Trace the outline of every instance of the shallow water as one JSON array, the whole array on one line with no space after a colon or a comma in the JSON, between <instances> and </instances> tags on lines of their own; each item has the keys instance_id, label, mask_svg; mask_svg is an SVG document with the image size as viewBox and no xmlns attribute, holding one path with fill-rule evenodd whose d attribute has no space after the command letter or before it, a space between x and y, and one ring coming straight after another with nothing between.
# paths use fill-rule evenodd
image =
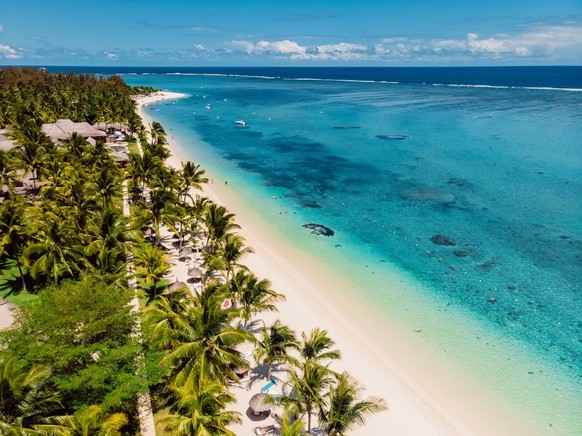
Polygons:
<instances>
[{"instance_id":1,"label":"shallow water","mask_svg":"<svg viewBox=\"0 0 582 436\"><path fill-rule=\"evenodd\" d=\"M460 310L511 342L505 353L518 353L522 346L530 356L538 356L565 377L556 388L564 390L564 400L581 406L580 379L582 368L582 303L580 297L582 278L582 193L582 93L532 89L447 87L415 84L360 83L276 80L236 77L154 75L126 77L127 81L190 94L191 98L150 106L149 111L187 148L189 135L196 135L221 156L202 165L235 168L232 177L256 192L285 214L285 225L323 224L336 232L326 243L328 249L349 253L363 273L382 283L382 274L393 274L393 264L426 289L423 299L436 298L448 310ZM378 285L365 288L366 296L380 305L395 301L391 290ZM563 418L578 431L582 426L581 422L572 416ZM233 122L243 118L248 124L243 128ZM526 380L530 371L526 367L519 369Z\"/></svg>"}]
</instances>

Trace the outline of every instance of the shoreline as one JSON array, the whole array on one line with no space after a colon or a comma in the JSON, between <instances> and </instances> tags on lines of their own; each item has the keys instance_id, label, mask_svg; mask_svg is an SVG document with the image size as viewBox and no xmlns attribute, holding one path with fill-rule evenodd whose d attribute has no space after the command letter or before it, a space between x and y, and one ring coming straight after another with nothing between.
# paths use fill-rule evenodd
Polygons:
<instances>
[{"instance_id":1,"label":"shoreline","mask_svg":"<svg viewBox=\"0 0 582 436\"><path fill-rule=\"evenodd\" d=\"M363 396L374 395L383 397L388 403L389 411L370 417L367 426L355 429L354 434L381 434L387 431L398 434L528 434L529 428L516 428L509 415L502 414L485 399L479 397L479 387L455 372L455 368L438 360L431 361L431 347L395 320L389 320L368 302L355 298L359 279L346 280L327 264L311 254L293 245L267 217L254 211L249 200L243 198L217 174L208 172L208 168L202 163L208 174L216 183L208 184L202 189L207 196L236 214L236 220L242 227L240 233L256 253L245 257L245 264L259 277L269 279L277 291L287 296L287 302L279 304L280 312L263 314L263 318L268 324L278 318L298 332L307 331L316 326L326 329L342 352L342 359L333 365L336 370L348 370L365 389ZM152 121L143 109L144 105L165 99L182 98L185 94L161 93L139 101L139 111L145 124ZM178 169L186 158L186 151L171 137L168 145L173 155L167 162ZM400 277L395 276L390 286L401 288Z\"/></svg>"}]
</instances>

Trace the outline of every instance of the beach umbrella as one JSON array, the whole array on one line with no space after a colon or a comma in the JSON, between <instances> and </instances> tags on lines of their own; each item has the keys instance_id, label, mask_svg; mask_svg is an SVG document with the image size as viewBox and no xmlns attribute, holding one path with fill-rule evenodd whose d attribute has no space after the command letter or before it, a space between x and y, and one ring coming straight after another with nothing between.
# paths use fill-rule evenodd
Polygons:
<instances>
[{"instance_id":1,"label":"beach umbrella","mask_svg":"<svg viewBox=\"0 0 582 436\"><path fill-rule=\"evenodd\" d=\"M186 283L179 281L177 281L168 286L168 290L172 292L177 290L181 288L182 287L187 286Z\"/></svg>"},{"instance_id":2,"label":"beach umbrella","mask_svg":"<svg viewBox=\"0 0 582 436\"><path fill-rule=\"evenodd\" d=\"M268 396L268 395L264 393L259 393L252 396L249 402L250 408L255 412L260 413L265 412L269 410L273 407L273 404L268 404L264 402Z\"/></svg>"},{"instance_id":3,"label":"beach umbrella","mask_svg":"<svg viewBox=\"0 0 582 436\"><path fill-rule=\"evenodd\" d=\"M231 367L234 373L239 377L243 377L247 374L250 369L250 363L246 360L244 360L241 365L236 365L232 367Z\"/></svg>"},{"instance_id":4,"label":"beach umbrella","mask_svg":"<svg viewBox=\"0 0 582 436\"><path fill-rule=\"evenodd\" d=\"M196 267L195 267L188 269L188 276L193 277L200 277L203 273L204 272L200 269Z\"/></svg>"},{"instance_id":5,"label":"beach umbrella","mask_svg":"<svg viewBox=\"0 0 582 436\"><path fill-rule=\"evenodd\" d=\"M193 253L193 251L191 247L185 247L181 249L178 254L180 255L178 256L185 256L189 255Z\"/></svg>"}]
</instances>

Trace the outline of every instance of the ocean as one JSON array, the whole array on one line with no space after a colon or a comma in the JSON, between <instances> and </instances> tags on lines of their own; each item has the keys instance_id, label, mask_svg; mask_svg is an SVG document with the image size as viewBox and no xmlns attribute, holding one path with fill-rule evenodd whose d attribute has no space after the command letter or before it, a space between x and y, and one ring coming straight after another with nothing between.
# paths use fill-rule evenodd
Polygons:
<instances>
[{"instance_id":1,"label":"ocean","mask_svg":"<svg viewBox=\"0 0 582 436\"><path fill-rule=\"evenodd\" d=\"M224 176L258 207L279 218L280 226L315 247L323 258L347 260L362 284L360 296L425 333L426 340L446 350L446 356L476 375L480 380L539 418L539 434L582 434L582 297L582 67L508 67L496 68L170 68L88 69L99 74L119 73L131 85L144 85L189 94L189 98L148 106L148 110L184 148L189 158ZM416 286L399 293L383 285L396 271ZM312 222L333 230L334 236L315 235L303 226ZM235 125L235 120L245 120L246 126Z\"/></svg>"}]
</instances>

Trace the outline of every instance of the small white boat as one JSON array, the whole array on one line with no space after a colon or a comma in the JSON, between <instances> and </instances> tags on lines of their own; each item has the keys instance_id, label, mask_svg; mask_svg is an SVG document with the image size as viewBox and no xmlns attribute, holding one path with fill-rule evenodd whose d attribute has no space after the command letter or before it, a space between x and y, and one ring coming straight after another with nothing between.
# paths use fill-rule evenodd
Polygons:
<instances>
[{"instance_id":1,"label":"small white boat","mask_svg":"<svg viewBox=\"0 0 582 436\"><path fill-rule=\"evenodd\" d=\"M210 104L206 104L208 105L205 105L205 109L210 110L211 109L211 105Z\"/></svg>"},{"instance_id":2,"label":"small white boat","mask_svg":"<svg viewBox=\"0 0 582 436\"><path fill-rule=\"evenodd\" d=\"M237 120L236 119L235 124L242 126L246 126L247 123L245 121L241 120Z\"/></svg>"}]
</instances>

